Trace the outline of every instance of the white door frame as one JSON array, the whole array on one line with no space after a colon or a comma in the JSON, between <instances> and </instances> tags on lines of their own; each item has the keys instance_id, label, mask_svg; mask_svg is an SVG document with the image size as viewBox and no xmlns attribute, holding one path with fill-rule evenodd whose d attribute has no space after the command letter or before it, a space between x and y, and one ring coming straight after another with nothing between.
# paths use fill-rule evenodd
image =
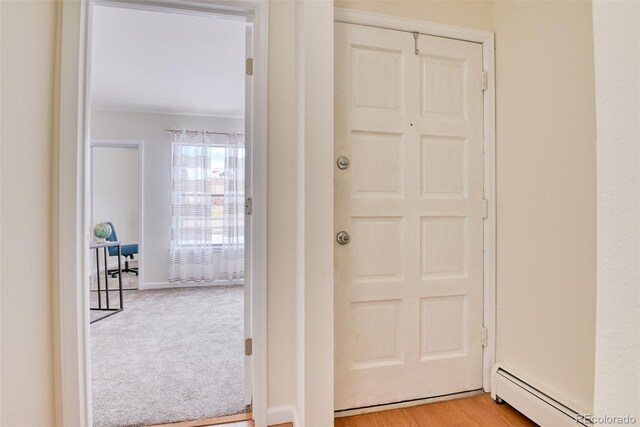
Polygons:
<instances>
[{"instance_id":1,"label":"white door frame","mask_svg":"<svg viewBox=\"0 0 640 427\"><path fill-rule=\"evenodd\" d=\"M89 339L88 298L87 279L90 271L88 252L90 230L85 217L89 201L88 190L89 103L91 0L63 0L61 10L59 89L59 117L57 163L57 202L55 210L56 232L55 264L58 288L56 310L56 391L58 410L58 425L71 426L92 426L91 405ZM253 213L252 217L251 274L252 289L251 297L253 353L251 374L252 392L252 412L257 427L266 427L267 413L267 147L267 45L268 1L258 0L109 0L123 6L146 8L171 8L186 13L249 17L253 20L253 98L250 127L246 133L252 140Z\"/></svg>"},{"instance_id":2,"label":"white door frame","mask_svg":"<svg viewBox=\"0 0 640 427\"><path fill-rule=\"evenodd\" d=\"M144 190L143 186L144 168L144 142L140 140L104 139L90 139L89 144L90 148L100 147L101 148L133 148L138 150L138 169L137 173L138 177L138 244L139 248L138 267L138 289L144 289L144 255L143 251L144 245L144 225L143 221L144 215ZM91 219L93 219L93 171L92 167L93 155L93 151L90 151L89 157L89 162L91 162L91 173L87 178L90 191L89 198L89 204L91 208Z\"/></svg>"},{"instance_id":3,"label":"white door frame","mask_svg":"<svg viewBox=\"0 0 640 427\"><path fill-rule=\"evenodd\" d=\"M443 24L344 9L336 8L334 12L334 20L338 22L362 25L386 29L410 32L418 32L426 35L456 39L481 44L483 51L483 70L487 76L487 86L484 92L484 199L488 201L487 215L484 221L484 311L483 317L484 325L487 331L486 344L483 350L483 391L490 391L491 371L495 361L495 350L496 324L495 320L496 292L496 270L495 266L496 254L496 214L495 169L495 97L494 32L471 29Z\"/></svg>"}]
</instances>

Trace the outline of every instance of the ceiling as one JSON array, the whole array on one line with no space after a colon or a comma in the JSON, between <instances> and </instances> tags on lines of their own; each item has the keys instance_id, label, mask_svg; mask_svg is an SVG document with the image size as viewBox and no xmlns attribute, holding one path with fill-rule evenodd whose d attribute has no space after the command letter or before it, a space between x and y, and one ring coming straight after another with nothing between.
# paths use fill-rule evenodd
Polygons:
<instances>
[{"instance_id":1,"label":"ceiling","mask_svg":"<svg viewBox=\"0 0 640 427\"><path fill-rule=\"evenodd\" d=\"M232 117L244 117L245 53L245 39L246 23L240 20L224 19L217 17L101 6L94 7L92 42L91 95L92 108L115 110Z\"/></svg>"}]
</instances>

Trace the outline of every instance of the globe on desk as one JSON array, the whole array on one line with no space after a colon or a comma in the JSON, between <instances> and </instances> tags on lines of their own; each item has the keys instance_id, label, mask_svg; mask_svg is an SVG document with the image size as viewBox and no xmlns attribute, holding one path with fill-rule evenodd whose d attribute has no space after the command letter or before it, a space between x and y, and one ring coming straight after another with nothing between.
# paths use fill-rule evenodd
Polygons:
<instances>
[{"instance_id":1,"label":"globe on desk","mask_svg":"<svg viewBox=\"0 0 640 427\"><path fill-rule=\"evenodd\" d=\"M102 243L111 235L112 231L112 229L110 225L106 223L100 223L95 226L93 231L96 238L96 242L98 243Z\"/></svg>"}]
</instances>

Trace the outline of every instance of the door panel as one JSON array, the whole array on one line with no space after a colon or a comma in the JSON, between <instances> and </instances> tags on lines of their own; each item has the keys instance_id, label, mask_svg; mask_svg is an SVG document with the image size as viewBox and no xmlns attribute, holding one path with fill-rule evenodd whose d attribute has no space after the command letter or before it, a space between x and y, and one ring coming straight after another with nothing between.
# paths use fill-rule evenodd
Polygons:
<instances>
[{"instance_id":1,"label":"door panel","mask_svg":"<svg viewBox=\"0 0 640 427\"><path fill-rule=\"evenodd\" d=\"M413 36L408 33L336 22L335 131L335 154L351 158L350 168L335 172L335 230L348 230L353 240L335 251L335 395L336 410L402 401L476 389L482 387L482 302L483 234L482 201L483 197L482 48L478 44L421 35L418 42L420 54L415 56Z\"/></svg>"}]
</instances>

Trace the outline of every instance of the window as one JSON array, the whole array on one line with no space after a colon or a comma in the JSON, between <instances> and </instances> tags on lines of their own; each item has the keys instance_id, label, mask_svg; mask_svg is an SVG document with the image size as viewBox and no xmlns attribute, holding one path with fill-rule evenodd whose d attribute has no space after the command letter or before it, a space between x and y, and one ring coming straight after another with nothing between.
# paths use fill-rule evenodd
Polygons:
<instances>
[{"instance_id":1,"label":"window","mask_svg":"<svg viewBox=\"0 0 640 427\"><path fill-rule=\"evenodd\" d=\"M213 245L222 243L222 225L224 205L224 148L215 146L208 147L200 145L177 144L174 148L174 156L178 153L183 162L181 166L182 170L178 172L182 174L180 182L173 181L180 186L174 189L174 198L178 203L174 203L174 208L180 222L180 231L175 237L177 246Z\"/></svg>"},{"instance_id":2,"label":"window","mask_svg":"<svg viewBox=\"0 0 640 427\"><path fill-rule=\"evenodd\" d=\"M170 282L230 280L242 280L244 276L244 195L245 180L244 173L245 153L244 138L237 134L219 135L208 132L189 132L183 131L174 133L172 168L172 213L170 259Z\"/></svg>"}]
</instances>

